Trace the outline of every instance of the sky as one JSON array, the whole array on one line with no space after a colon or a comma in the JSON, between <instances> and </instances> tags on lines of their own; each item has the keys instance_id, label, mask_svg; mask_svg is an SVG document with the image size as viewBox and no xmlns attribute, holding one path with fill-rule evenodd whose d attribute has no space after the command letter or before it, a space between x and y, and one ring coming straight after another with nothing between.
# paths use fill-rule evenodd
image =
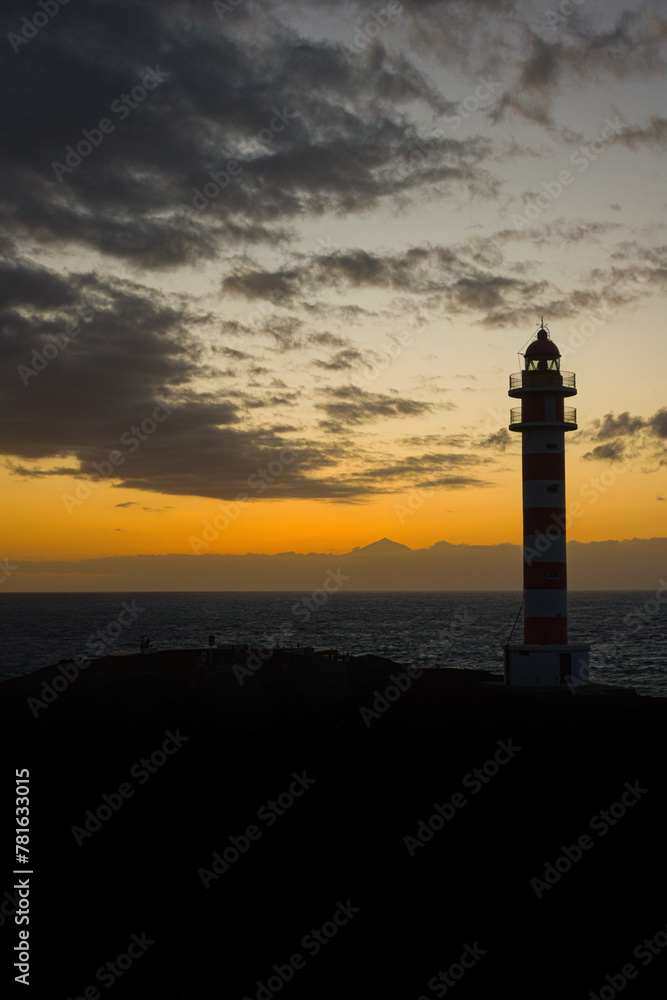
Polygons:
<instances>
[{"instance_id":1,"label":"sky","mask_svg":"<svg viewBox=\"0 0 667 1000\"><path fill-rule=\"evenodd\" d=\"M667 477L665 190L667 6L664 0L527 2L504 0L403 0L316 3L233 0L225 2L5 0L0 13L3 87L0 205L0 480L4 512L2 585L7 589L70 587L65 576L53 585L54 566L131 556L345 553L385 537L416 550L439 544L489 546L521 543L521 435L509 433L508 381L543 317L563 356L562 369L577 373L578 430L566 437L567 503L574 506L568 537L579 544L665 538ZM152 573L153 589L174 589L177 562ZM646 590L657 586L653 561L646 569Z\"/></svg>"}]
</instances>

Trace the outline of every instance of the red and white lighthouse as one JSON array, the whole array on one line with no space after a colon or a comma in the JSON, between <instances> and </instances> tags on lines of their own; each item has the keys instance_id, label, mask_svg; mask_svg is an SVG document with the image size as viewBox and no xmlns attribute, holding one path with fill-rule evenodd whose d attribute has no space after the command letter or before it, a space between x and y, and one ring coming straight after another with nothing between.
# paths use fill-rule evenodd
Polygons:
<instances>
[{"instance_id":1,"label":"red and white lighthouse","mask_svg":"<svg viewBox=\"0 0 667 1000\"><path fill-rule=\"evenodd\" d=\"M559 351L543 323L524 354L525 369L510 376L509 396L520 399L522 405L511 410L510 430L522 433L523 512L524 644L505 647L505 682L511 685L551 687L588 681L589 646L568 644L567 625L566 524L564 439L566 431L577 429L576 409L564 405L566 397L577 395L575 373L561 371Z\"/></svg>"}]
</instances>

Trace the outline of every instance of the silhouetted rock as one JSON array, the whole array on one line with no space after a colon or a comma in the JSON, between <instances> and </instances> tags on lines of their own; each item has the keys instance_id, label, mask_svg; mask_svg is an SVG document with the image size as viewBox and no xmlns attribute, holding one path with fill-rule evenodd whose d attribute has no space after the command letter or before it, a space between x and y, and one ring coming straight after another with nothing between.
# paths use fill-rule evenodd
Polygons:
<instances>
[{"instance_id":1,"label":"silhouetted rock","mask_svg":"<svg viewBox=\"0 0 667 1000\"><path fill-rule=\"evenodd\" d=\"M664 808L667 701L597 686L552 692L509 689L487 671L431 669L418 672L375 656L350 658L304 650L257 650L260 666L246 674L253 652L238 646L236 650L178 650L97 660L71 678L48 706L45 701L66 664L3 683L0 723L17 768L30 768L33 883L31 927L34 996L78 997L95 985L105 997L104 964L125 953L133 934L153 941L113 984L118 996L196 999L214 993L253 1000L272 976L276 994L283 969L284 997L434 997L462 955L478 955L456 986L455 996L565 997L595 994L630 961L638 969L631 997L655 997L665 954L644 965L632 950L665 928ZM325 929L317 955L310 931ZM13 946L16 928L8 922L3 933Z\"/></svg>"}]
</instances>

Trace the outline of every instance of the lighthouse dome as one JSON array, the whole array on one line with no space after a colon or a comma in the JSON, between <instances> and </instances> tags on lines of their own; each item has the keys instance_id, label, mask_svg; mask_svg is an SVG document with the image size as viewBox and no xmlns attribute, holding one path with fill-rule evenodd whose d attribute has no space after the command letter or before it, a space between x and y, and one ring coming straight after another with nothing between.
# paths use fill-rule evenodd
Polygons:
<instances>
[{"instance_id":1,"label":"lighthouse dome","mask_svg":"<svg viewBox=\"0 0 667 1000\"><path fill-rule=\"evenodd\" d=\"M548 331L542 326L538 332L537 337L528 347L525 352L525 366L527 370L559 370L561 354L555 343L551 340Z\"/></svg>"},{"instance_id":2,"label":"lighthouse dome","mask_svg":"<svg viewBox=\"0 0 667 1000\"><path fill-rule=\"evenodd\" d=\"M547 330L542 327L538 332L537 337L528 347L525 353L526 358L537 356L549 358L560 357L560 352L556 345L549 337Z\"/></svg>"}]
</instances>

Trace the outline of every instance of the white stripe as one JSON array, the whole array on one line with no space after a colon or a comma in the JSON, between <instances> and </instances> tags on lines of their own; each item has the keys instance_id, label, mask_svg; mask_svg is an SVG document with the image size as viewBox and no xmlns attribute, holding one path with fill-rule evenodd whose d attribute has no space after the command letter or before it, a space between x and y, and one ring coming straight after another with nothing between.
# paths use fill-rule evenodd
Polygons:
<instances>
[{"instance_id":1,"label":"white stripe","mask_svg":"<svg viewBox=\"0 0 667 1000\"><path fill-rule=\"evenodd\" d=\"M566 539L562 534L552 539L547 535L536 536L524 535L524 561L533 566L542 562L566 563Z\"/></svg>"},{"instance_id":2,"label":"white stripe","mask_svg":"<svg viewBox=\"0 0 667 1000\"><path fill-rule=\"evenodd\" d=\"M523 508L565 507L565 484L563 480L523 480ZM552 487L556 487L555 492Z\"/></svg>"},{"instance_id":3,"label":"white stripe","mask_svg":"<svg viewBox=\"0 0 667 1000\"><path fill-rule=\"evenodd\" d=\"M546 589L542 590L524 590L524 617L547 617L551 618L562 617L567 617L567 591L563 589Z\"/></svg>"},{"instance_id":4,"label":"white stripe","mask_svg":"<svg viewBox=\"0 0 667 1000\"><path fill-rule=\"evenodd\" d=\"M556 428L528 428L522 432L522 448L523 454L563 454L564 450L565 432ZM556 444L557 448L547 448L546 444Z\"/></svg>"}]
</instances>

